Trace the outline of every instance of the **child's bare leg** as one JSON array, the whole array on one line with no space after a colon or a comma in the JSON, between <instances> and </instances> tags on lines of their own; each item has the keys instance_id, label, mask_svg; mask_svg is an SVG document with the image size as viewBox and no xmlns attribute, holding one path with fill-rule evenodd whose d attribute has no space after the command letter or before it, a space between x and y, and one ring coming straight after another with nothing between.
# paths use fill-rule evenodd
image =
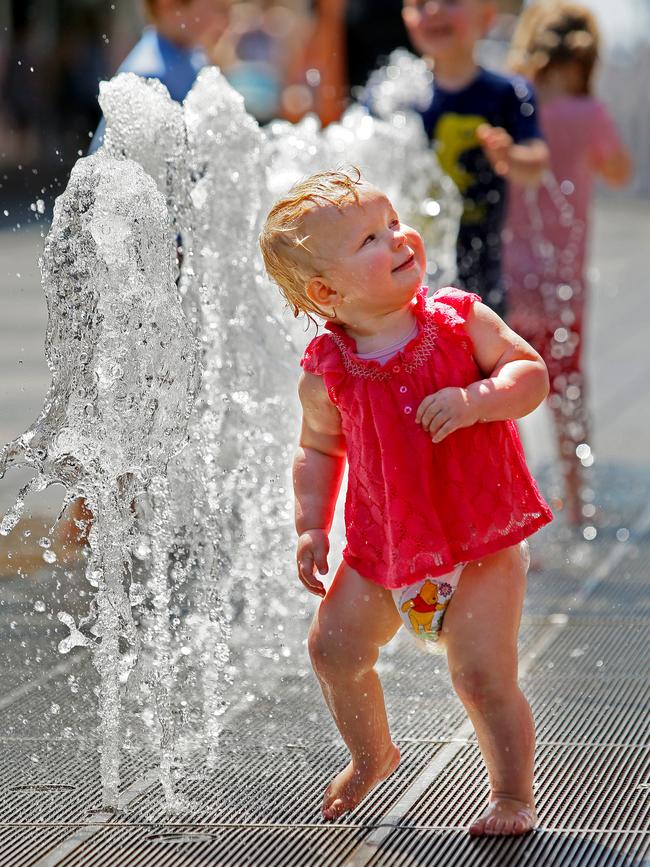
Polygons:
<instances>
[{"instance_id":1,"label":"child's bare leg","mask_svg":"<svg viewBox=\"0 0 650 867\"><path fill-rule=\"evenodd\" d=\"M371 789L394 770L399 762L399 751L390 738L382 688L374 667L381 647L393 637L401 623L390 591L363 578L343 562L313 620L309 636L309 650L313 666L332 716L351 754L351 762L335 777L326 790L323 802L323 817L333 819L356 806Z\"/></svg>"},{"instance_id":2,"label":"child's bare leg","mask_svg":"<svg viewBox=\"0 0 650 867\"><path fill-rule=\"evenodd\" d=\"M536 820L532 787L535 737L531 710L517 683L517 640L526 582L526 563L518 545L470 564L464 570L443 622L443 639L446 644L452 682L472 721L489 774L490 791L488 808L469 826L472 835L503 835L524 833L534 827Z\"/></svg>"},{"instance_id":3,"label":"child's bare leg","mask_svg":"<svg viewBox=\"0 0 650 867\"><path fill-rule=\"evenodd\" d=\"M583 503L581 497L581 490L583 486L583 472L582 465L576 455L576 448L578 444L573 438L567 435L566 431L561 425L567 423L556 421L556 426L559 458L564 490L564 510L569 527L580 528L584 521L584 516L582 512Z\"/></svg>"},{"instance_id":4,"label":"child's bare leg","mask_svg":"<svg viewBox=\"0 0 650 867\"><path fill-rule=\"evenodd\" d=\"M549 400L553 415L557 441L559 458L564 487L564 511L570 527L579 528L584 524L583 503L581 493L584 486L584 473L583 466L575 451L580 443L590 444L589 420L585 405L584 384L581 378L574 377L571 384L581 389L580 397L572 401L565 396L555 395L555 400Z\"/></svg>"}]
</instances>

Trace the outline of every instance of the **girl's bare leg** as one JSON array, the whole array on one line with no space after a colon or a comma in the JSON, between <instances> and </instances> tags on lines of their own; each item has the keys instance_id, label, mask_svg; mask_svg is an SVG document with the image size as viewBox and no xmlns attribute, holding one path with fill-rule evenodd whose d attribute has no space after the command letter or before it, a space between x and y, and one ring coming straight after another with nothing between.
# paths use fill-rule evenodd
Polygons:
<instances>
[{"instance_id":1,"label":"girl's bare leg","mask_svg":"<svg viewBox=\"0 0 650 867\"><path fill-rule=\"evenodd\" d=\"M362 577L344 562L340 567L314 618L309 635L309 650L313 666L332 716L351 754L351 761L332 781L325 791L322 810L324 818L333 819L354 808L373 787L395 770L399 762L399 750L391 740L381 684L374 668L381 647L394 636L401 623L390 591Z\"/></svg>"},{"instance_id":2,"label":"girl's bare leg","mask_svg":"<svg viewBox=\"0 0 650 867\"><path fill-rule=\"evenodd\" d=\"M518 545L470 564L464 570L443 622L442 636L446 645L452 682L472 721L489 775L490 789L488 808L470 825L470 833L475 836L522 834L534 827L536 820L532 785L533 779L535 735L531 710L517 683L517 640L526 582L526 560Z\"/></svg>"}]
</instances>

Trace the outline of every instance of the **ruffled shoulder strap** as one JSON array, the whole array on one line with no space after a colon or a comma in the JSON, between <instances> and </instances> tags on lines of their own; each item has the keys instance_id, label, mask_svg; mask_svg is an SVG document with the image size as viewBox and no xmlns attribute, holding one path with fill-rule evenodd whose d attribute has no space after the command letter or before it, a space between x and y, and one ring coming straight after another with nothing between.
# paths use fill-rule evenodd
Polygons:
<instances>
[{"instance_id":1,"label":"ruffled shoulder strap","mask_svg":"<svg viewBox=\"0 0 650 867\"><path fill-rule=\"evenodd\" d=\"M300 362L302 368L308 372L320 376L324 376L328 374L344 372L341 354L331 335L327 333L316 336L308 345Z\"/></svg>"},{"instance_id":2,"label":"ruffled shoulder strap","mask_svg":"<svg viewBox=\"0 0 650 867\"><path fill-rule=\"evenodd\" d=\"M473 304L481 301L480 296L454 287L446 287L437 291L427 299L426 306L429 313L438 324L445 326L455 331L462 330L466 322Z\"/></svg>"}]
</instances>

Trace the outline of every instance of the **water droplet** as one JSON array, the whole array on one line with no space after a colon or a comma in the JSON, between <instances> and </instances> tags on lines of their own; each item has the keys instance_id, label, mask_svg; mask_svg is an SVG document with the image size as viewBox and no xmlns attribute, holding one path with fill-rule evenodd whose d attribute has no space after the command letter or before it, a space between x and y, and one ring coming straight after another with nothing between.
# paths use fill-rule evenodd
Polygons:
<instances>
[{"instance_id":1,"label":"water droplet","mask_svg":"<svg viewBox=\"0 0 650 867\"><path fill-rule=\"evenodd\" d=\"M629 530L623 527L618 529L616 533L616 537L619 542L625 542L629 540L630 534Z\"/></svg>"},{"instance_id":2,"label":"water droplet","mask_svg":"<svg viewBox=\"0 0 650 867\"><path fill-rule=\"evenodd\" d=\"M569 619L567 614L559 612L559 613L552 614L549 618L549 622L555 625L562 626L566 625Z\"/></svg>"},{"instance_id":3,"label":"water droplet","mask_svg":"<svg viewBox=\"0 0 650 867\"><path fill-rule=\"evenodd\" d=\"M45 612L46 608L45 603L41 600L37 600L33 603L33 607L35 611L40 612L40 613Z\"/></svg>"},{"instance_id":4,"label":"water droplet","mask_svg":"<svg viewBox=\"0 0 650 867\"><path fill-rule=\"evenodd\" d=\"M432 199L428 199L423 202L422 209L423 213L431 217L435 217L439 215L441 211L441 207L439 203Z\"/></svg>"},{"instance_id":5,"label":"water droplet","mask_svg":"<svg viewBox=\"0 0 650 867\"><path fill-rule=\"evenodd\" d=\"M594 526L588 526L583 529L583 536L585 540L590 541L594 540L596 538L598 531Z\"/></svg>"},{"instance_id":6,"label":"water droplet","mask_svg":"<svg viewBox=\"0 0 650 867\"><path fill-rule=\"evenodd\" d=\"M38 545L43 548L46 549L50 548L51 544L51 542L49 538L45 537L41 537L38 541Z\"/></svg>"},{"instance_id":7,"label":"water droplet","mask_svg":"<svg viewBox=\"0 0 650 867\"><path fill-rule=\"evenodd\" d=\"M147 539L143 537L134 545L133 553L136 558L140 560L145 560L149 558L151 554L151 548L149 544Z\"/></svg>"},{"instance_id":8,"label":"water droplet","mask_svg":"<svg viewBox=\"0 0 650 867\"><path fill-rule=\"evenodd\" d=\"M50 564L57 562L57 557L56 553L52 550L45 550L42 556L44 561Z\"/></svg>"}]
</instances>

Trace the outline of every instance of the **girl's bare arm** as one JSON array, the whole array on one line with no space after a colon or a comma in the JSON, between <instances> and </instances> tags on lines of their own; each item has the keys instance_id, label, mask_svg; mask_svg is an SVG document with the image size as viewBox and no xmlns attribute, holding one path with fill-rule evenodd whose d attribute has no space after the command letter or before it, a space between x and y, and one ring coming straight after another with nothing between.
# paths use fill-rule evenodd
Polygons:
<instances>
[{"instance_id":1,"label":"girl's bare arm","mask_svg":"<svg viewBox=\"0 0 650 867\"><path fill-rule=\"evenodd\" d=\"M467 320L466 330L473 343L474 357L486 377L463 388L445 388L426 397L419 406L416 419L430 434L436 443L453 431L476 423L519 418L525 416L538 406L549 392L548 374L544 362L535 350L504 323L495 313L482 303L475 303Z\"/></svg>"},{"instance_id":2,"label":"girl's bare arm","mask_svg":"<svg viewBox=\"0 0 650 867\"><path fill-rule=\"evenodd\" d=\"M484 304L478 303L473 306L467 321L466 330L472 341L476 360L487 379L470 384L467 389L470 401L476 409L479 421L488 421L520 418L532 412L547 396L549 389L548 373L544 362L538 353L522 338L508 327L500 317Z\"/></svg>"},{"instance_id":3,"label":"girl's bare arm","mask_svg":"<svg viewBox=\"0 0 650 867\"><path fill-rule=\"evenodd\" d=\"M329 399L325 385L321 377L306 372L302 375L299 385L299 395L303 410L303 417L299 443L293 465L293 480L295 500L295 519L298 536L297 561L299 578L309 591L322 596L325 592L323 584L314 577L315 568L323 575L328 571L327 555L329 550L328 534L331 526L345 464L346 449L339 412Z\"/></svg>"}]
</instances>

